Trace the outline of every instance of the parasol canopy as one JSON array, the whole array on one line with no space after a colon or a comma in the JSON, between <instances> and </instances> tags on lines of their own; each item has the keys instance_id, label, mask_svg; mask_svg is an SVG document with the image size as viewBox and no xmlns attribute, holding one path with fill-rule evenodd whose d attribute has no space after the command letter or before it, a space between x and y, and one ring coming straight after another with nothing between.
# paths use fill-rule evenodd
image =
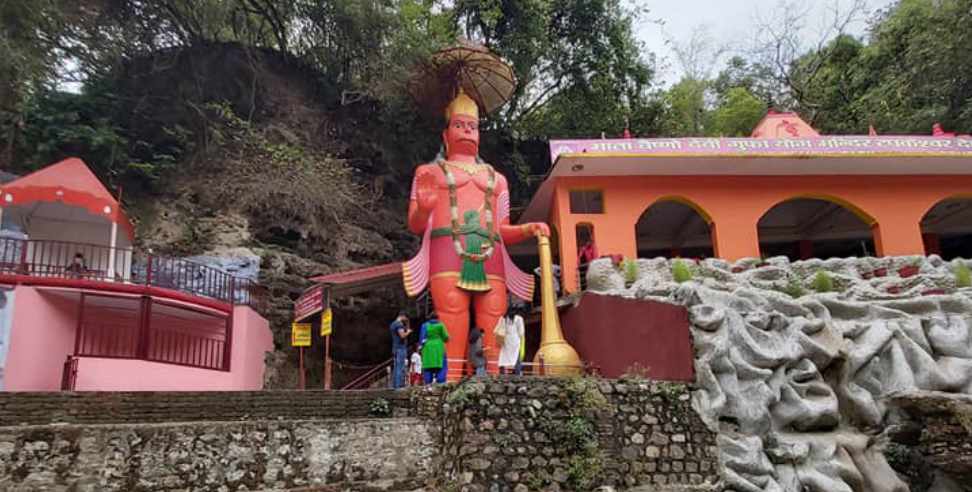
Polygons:
<instances>
[{"instance_id":1,"label":"parasol canopy","mask_svg":"<svg viewBox=\"0 0 972 492\"><path fill-rule=\"evenodd\" d=\"M485 47L460 38L458 45L435 52L427 62L421 64L409 82L409 91L420 107L434 115L441 116L444 110L458 92L459 87L476 102L484 113L490 113L509 101L516 88L516 76L511 66Z\"/></svg>"}]
</instances>

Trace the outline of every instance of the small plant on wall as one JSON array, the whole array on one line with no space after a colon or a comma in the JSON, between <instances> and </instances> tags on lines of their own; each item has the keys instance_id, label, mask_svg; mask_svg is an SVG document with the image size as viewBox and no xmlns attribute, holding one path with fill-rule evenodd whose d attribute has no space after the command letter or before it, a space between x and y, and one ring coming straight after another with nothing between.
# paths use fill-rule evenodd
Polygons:
<instances>
[{"instance_id":1,"label":"small plant on wall","mask_svg":"<svg viewBox=\"0 0 972 492\"><path fill-rule=\"evenodd\" d=\"M956 287L961 288L972 287L972 273L967 265L964 261L958 260L955 263L954 274Z\"/></svg>"},{"instance_id":2,"label":"small plant on wall","mask_svg":"<svg viewBox=\"0 0 972 492\"><path fill-rule=\"evenodd\" d=\"M675 260L672 264L672 272L673 280L678 283L682 283L691 280L693 276L692 272L683 260Z\"/></svg>"},{"instance_id":3,"label":"small plant on wall","mask_svg":"<svg viewBox=\"0 0 972 492\"><path fill-rule=\"evenodd\" d=\"M834 283L832 277L826 272L822 270L818 270L813 280L812 287L817 293L834 292Z\"/></svg>"},{"instance_id":4,"label":"small plant on wall","mask_svg":"<svg viewBox=\"0 0 972 492\"><path fill-rule=\"evenodd\" d=\"M636 260L630 259L624 259L621 264L621 266L625 281L626 285L629 286L634 283L637 279L638 273L638 265Z\"/></svg>"}]
</instances>

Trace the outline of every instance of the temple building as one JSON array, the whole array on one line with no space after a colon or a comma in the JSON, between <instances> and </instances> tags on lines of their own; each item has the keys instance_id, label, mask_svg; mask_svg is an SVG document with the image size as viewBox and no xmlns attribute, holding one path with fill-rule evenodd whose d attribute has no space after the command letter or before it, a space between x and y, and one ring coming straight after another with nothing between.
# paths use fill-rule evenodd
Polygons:
<instances>
[{"instance_id":1,"label":"temple building","mask_svg":"<svg viewBox=\"0 0 972 492\"><path fill-rule=\"evenodd\" d=\"M274 350L268 323L255 308L263 298L261 289L255 282L200 264L134 250L134 228L119 203L80 159L70 158L0 185L0 391L95 390L237 390L262 388L265 352Z\"/></svg>"},{"instance_id":2,"label":"temple building","mask_svg":"<svg viewBox=\"0 0 972 492\"><path fill-rule=\"evenodd\" d=\"M599 256L612 255L629 258L673 257L738 259L784 255L793 259L938 254L948 259L958 256L972 257L972 137L944 133L937 125L932 136L905 135L828 136L819 134L794 113L768 113L748 138L712 138L551 140L551 169L518 222L547 221L552 227L562 269L564 292L580 290L578 252L591 241Z\"/></svg>"}]
</instances>

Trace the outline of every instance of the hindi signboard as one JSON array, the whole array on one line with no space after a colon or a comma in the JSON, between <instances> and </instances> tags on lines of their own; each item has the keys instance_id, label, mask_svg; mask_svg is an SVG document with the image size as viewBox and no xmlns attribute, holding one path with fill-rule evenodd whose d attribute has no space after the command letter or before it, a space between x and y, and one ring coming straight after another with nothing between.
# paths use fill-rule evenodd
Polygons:
<instances>
[{"instance_id":1,"label":"hindi signboard","mask_svg":"<svg viewBox=\"0 0 972 492\"><path fill-rule=\"evenodd\" d=\"M311 327L312 327L311 323L292 323L292 346L297 347L307 347L311 346Z\"/></svg>"},{"instance_id":2,"label":"hindi signboard","mask_svg":"<svg viewBox=\"0 0 972 492\"><path fill-rule=\"evenodd\" d=\"M300 321L323 310L324 302L324 285L318 284L304 291L294 304L294 321Z\"/></svg>"},{"instance_id":3,"label":"hindi signboard","mask_svg":"<svg viewBox=\"0 0 972 492\"><path fill-rule=\"evenodd\" d=\"M698 156L813 156L874 155L943 156L972 157L972 138L964 136L957 137L902 136L822 136L815 137L780 139L746 138L685 138L554 140L550 141L551 162L556 162L558 156L566 154L623 154L627 156L657 156L661 157Z\"/></svg>"},{"instance_id":4,"label":"hindi signboard","mask_svg":"<svg viewBox=\"0 0 972 492\"><path fill-rule=\"evenodd\" d=\"M329 308L322 313L321 324L321 336L327 336L331 335L332 331L332 310Z\"/></svg>"}]
</instances>

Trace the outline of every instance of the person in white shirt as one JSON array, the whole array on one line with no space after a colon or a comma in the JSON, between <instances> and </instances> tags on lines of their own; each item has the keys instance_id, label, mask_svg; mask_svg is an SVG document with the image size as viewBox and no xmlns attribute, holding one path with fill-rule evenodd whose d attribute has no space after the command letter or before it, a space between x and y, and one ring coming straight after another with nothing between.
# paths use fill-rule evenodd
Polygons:
<instances>
[{"instance_id":1,"label":"person in white shirt","mask_svg":"<svg viewBox=\"0 0 972 492\"><path fill-rule=\"evenodd\" d=\"M417 345L415 350L410 357L411 368L410 373L410 385L414 386L422 384L423 377L422 376L422 358L420 353L420 349Z\"/></svg>"},{"instance_id":2,"label":"person in white shirt","mask_svg":"<svg viewBox=\"0 0 972 492\"><path fill-rule=\"evenodd\" d=\"M515 372L519 375L519 369L523 356L523 352L525 339L524 334L524 325L523 318L518 314L514 314L511 318L510 314L500 319L495 331L496 335L502 337L502 347L499 356L498 365L502 373L511 373Z\"/></svg>"}]
</instances>

